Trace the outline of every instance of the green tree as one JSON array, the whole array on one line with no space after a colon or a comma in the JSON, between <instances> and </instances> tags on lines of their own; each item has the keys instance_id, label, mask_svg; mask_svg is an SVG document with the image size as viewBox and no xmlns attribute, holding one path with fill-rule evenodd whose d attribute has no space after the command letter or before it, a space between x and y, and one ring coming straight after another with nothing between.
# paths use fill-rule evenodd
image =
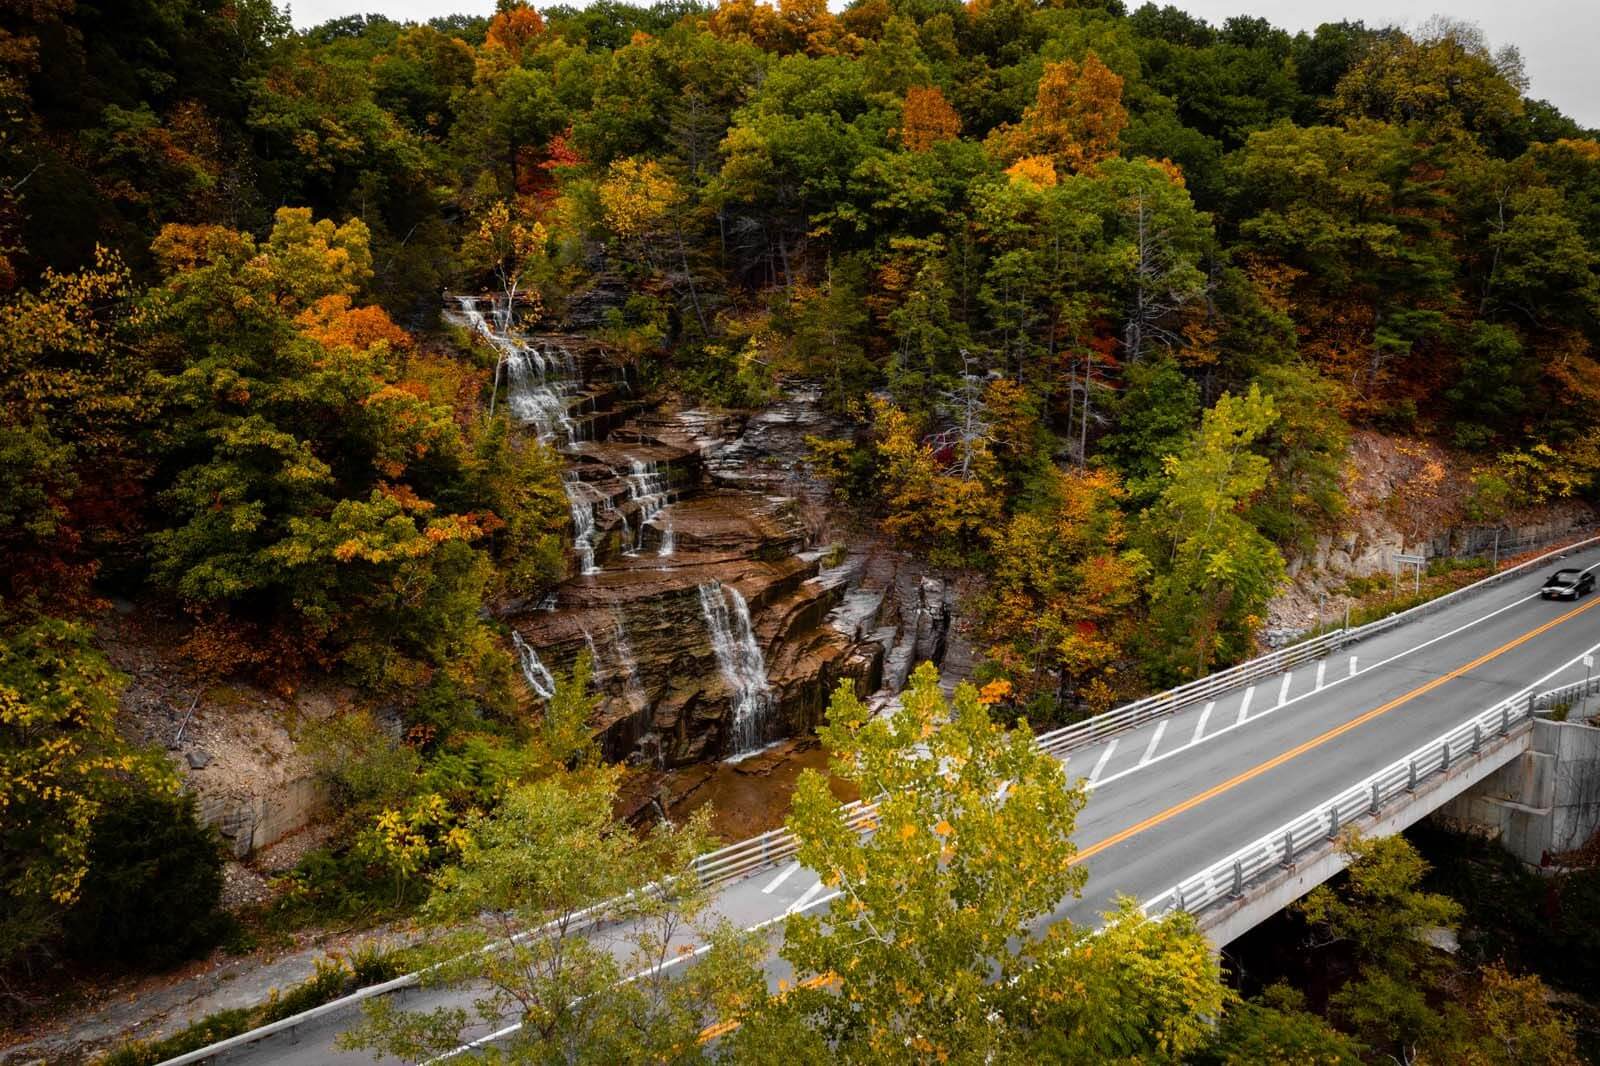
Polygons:
<instances>
[{"instance_id":1,"label":"green tree","mask_svg":"<svg viewBox=\"0 0 1600 1066\"><path fill-rule=\"evenodd\" d=\"M1272 400L1279 417L1258 440L1256 449L1270 460L1272 470L1265 489L1250 509L1249 517L1268 538L1285 551L1309 552L1314 546L1316 535L1331 526L1343 512L1345 503L1343 485L1350 428L1341 414L1343 391L1311 367L1298 361L1265 367L1256 378L1265 394Z\"/></svg>"},{"instance_id":2,"label":"green tree","mask_svg":"<svg viewBox=\"0 0 1600 1066\"><path fill-rule=\"evenodd\" d=\"M1271 464L1253 446L1279 419L1273 399L1254 386L1243 396L1224 394L1207 413L1185 449L1167 461L1167 480L1157 501L1144 513L1140 542L1154 569L1145 655L1157 678L1166 680L1203 675L1217 660L1238 659L1246 653L1265 606L1285 576L1282 554L1247 517L1246 508L1267 485Z\"/></svg>"},{"instance_id":3,"label":"green tree","mask_svg":"<svg viewBox=\"0 0 1600 1066\"><path fill-rule=\"evenodd\" d=\"M78 958L94 962L119 961L152 966L163 966L208 950L227 926L217 909L223 885L221 842L215 830L197 822L195 796L141 789L109 806L95 822L88 849L89 866L78 896L63 922L66 947Z\"/></svg>"},{"instance_id":4,"label":"green tree","mask_svg":"<svg viewBox=\"0 0 1600 1066\"><path fill-rule=\"evenodd\" d=\"M793 311L795 353L807 370L823 377L826 401L834 408L841 408L861 395L873 380L873 368L866 358L865 343L868 315L864 304L865 288L864 265L859 258L849 257L830 264L825 290L803 293Z\"/></svg>"},{"instance_id":5,"label":"green tree","mask_svg":"<svg viewBox=\"0 0 1600 1066\"><path fill-rule=\"evenodd\" d=\"M1492 54L1478 26L1440 16L1422 25L1416 33L1393 32L1378 36L1338 82L1331 102L1341 113L1424 125L1435 138L1471 133L1491 138L1504 133L1523 112L1522 92L1527 86L1520 54L1511 46Z\"/></svg>"},{"instance_id":6,"label":"green tree","mask_svg":"<svg viewBox=\"0 0 1600 1066\"><path fill-rule=\"evenodd\" d=\"M1420 888L1428 866L1409 842L1398 836L1370 839L1349 835L1342 844L1351 861L1342 886L1322 885L1312 891L1296 906L1316 932L1318 944L1345 944L1359 967L1358 975L1333 994L1329 1005L1335 1017L1367 1044L1412 1062L1418 1050L1444 1041L1459 1019L1448 1017L1429 995L1441 984L1448 962L1428 941L1427 934L1436 929L1455 930L1461 907L1449 898Z\"/></svg>"},{"instance_id":7,"label":"green tree","mask_svg":"<svg viewBox=\"0 0 1600 1066\"><path fill-rule=\"evenodd\" d=\"M1265 269L1261 270L1300 329L1301 349L1318 368L1345 385L1358 409L1377 411L1391 397L1417 348L1440 337L1455 296L1452 289L1455 261L1444 227L1449 212L1441 186L1428 177L1437 166L1432 147L1416 144L1402 127L1369 120L1353 120L1342 126L1297 127L1285 123L1252 134L1234 162L1233 180L1238 189L1241 244Z\"/></svg>"},{"instance_id":8,"label":"green tree","mask_svg":"<svg viewBox=\"0 0 1600 1066\"><path fill-rule=\"evenodd\" d=\"M1279 984L1267 988L1259 1000L1230 1004L1209 1046L1195 1058L1198 1064L1222 1066L1254 1066L1261 1063L1275 1063L1287 1066L1360 1066L1361 1046L1306 1009L1304 995L1290 986Z\"/></svg>"},{"instance_id":9,"label":"green tree","mask_svg":"<svg viewBox=\"0 0 1600 1066\"><path fill-rule=\"evenodd\" d=\"M1070 837L1084 794L1067 784L1060 763L1038 749L1026 728L1007 730L991 719L976 690L964 683L947 703L931 663L917 668L899 709L887 718L871 716L847 685L836 690L822 731L834 773L854 783L878 804L869 835L856 834L820 773L806 771L797 789L790 825L800 841L799 859L839 893L826 916L790 916L781 955L795 966L797 984L766 1003L728 1040L733 1061L753 1061L784 1046L800 1058L858 1063L1178 1061L1201 1040L1224 997L1216 964L1192 921L1152 922L1125 902L1097 935L1062 922L1040 935L1056 908L1084 883Z\"/></svg>"},{"instance_id":10,"label":"green tree","mask_svg":"<svg viewBox=\"0 0 1600 1066\"><path fill-rule=\"evenodd\" d=\"M1490 443L1497 434L1519 428L1532 400L1539 369L1528 356L1516 331L1508 326L1480 321L1472 324L1464 339L1458 382L1446 392L1458 419L1454 434L1457 445L1480 448Z\"/></svg>"},{"instance_id":11,"label":"green tree","mask_svg":"<svg viewBox=\"0 0 1600 1066\"><path fill-rule=\"evenodd\" d=\"M838 977L838 990L801 984L780 1008L798 1013L844 1062L922 1062L945 1054L973 1059L1008 1048L1005 1032L993 1017L1014 994L1010 980L1025 969L1037 922L1082 887L1086 875L1073 864L1072 830L1085 795L1068 784L1059 762L1036 747L1027 729L1007 730L991 720L971 685L959 686L953 704L946 704L931 663L917 668L897 710L888 718L872 717L847 685L835 691L821 735L830 752L830 768L878 804L873 833L864 837L845 826L842 807L818 772L806 771L797 786L789 824L801 843L797 858L841 894L826 917L796 914L787 921L782 956L794 965L798 979Z\"/></svg>"},{"instance_id":12,"label":"green tree","mask_svg":"<svg viewBox=\"0 0 1600 1066\"><path fill-rule=\"evenodd\" d=\"M1153 502L1162 488L1168 457L1180 454L1194 430L1200 415L1199 390L1172 358L1153 358L1126 368L1123 387L1110 409L1115 425L1100 441L1100 452L1123 477L1131 504L1138 508Z\"/></svg>"},{"instance_id":13,"label":"green tree","mask_svg":"<svg viewBox=\"0 0 1600 1066\"><path fill-rule=\"evenodd\" d=\"M452 410L403 380L402 359L409 340L379 309L351 307L351 299L370 278L370 254L361 222L313 221L309 211L283 209L265 242L221 227L168 227L156 245L168 277L152 297L162 326L154 344L177 364L162 382L174 416L162 448L170 478L163 491L166 525L151 535L154 578L202 616L235 622L212 629L228 647L223 665L270 662L278 668L341 660L368 682L418 691L432 685L474 688L489 706L504 709L509 660L492 645L477 615L489 580L484 556L472 545L484 535L485 516L443 512L429 497L441 481L457 489L465 479L466 445ZM236 623L265 627L274 649L251 648Z\"/></svg>"},{"instance_id":14,"label":"green tree","mask_svg":"<svg viewBox=\"0 0 1600 1066\"><path fill-rule=\"evenodd\" d=\"M1080 1066L1182 1064L1209 1039L1215 1019L1229 999L1213 949L1190 915L1180 914L1161 920L1145 916L1134 899L1122 898L1097 931L1055 925L1039 953L1039 965L1023 974L1017 989L1028 1030L1026 1046L1018 1061Z\"/></svg>"}]
</instances>

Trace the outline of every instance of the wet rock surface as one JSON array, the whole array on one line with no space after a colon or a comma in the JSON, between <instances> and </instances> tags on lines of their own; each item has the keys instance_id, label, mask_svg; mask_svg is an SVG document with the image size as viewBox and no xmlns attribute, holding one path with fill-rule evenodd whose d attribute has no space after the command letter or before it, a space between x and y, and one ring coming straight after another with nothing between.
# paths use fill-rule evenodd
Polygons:
<instances>
[{"instance_id":1,"label":"wet rock surface","mask_svg":"<svg viewBox=\"0 0 1600 1066\"><path fill-rule=\"evenodd\" d=\"M882 545L849 538L830 527L826 486L806 464L807 436L845 436L851 429L825 413L817 384L791 381L779 401L755 412L722 411L670 402L650 404L633 395L622 360L597 342L566 335L519 335L503 317L480 311L471 322L522 368L511 376L513 406L528 428L565 453L574 527L572 576L541 604L515 603L502 615L516 634L525 673L537 692L588 651L603 700L591 724L609 758L667 769L747 753L773 741L811 733L836 685L851 680L863 696L902 684L913 663L945 655L955 597L948 585Z\"/></svg>"}]
</instances>

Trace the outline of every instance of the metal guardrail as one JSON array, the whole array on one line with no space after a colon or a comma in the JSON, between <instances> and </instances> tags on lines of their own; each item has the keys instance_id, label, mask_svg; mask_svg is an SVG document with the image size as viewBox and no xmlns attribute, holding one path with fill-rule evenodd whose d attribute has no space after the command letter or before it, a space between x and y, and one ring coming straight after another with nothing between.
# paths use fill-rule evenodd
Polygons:
<instances>
[{"instance_id":1,"label":"metal guardrail","mask_svg":"<svg viewBox=\"0 0 1600 1066\"><path fill-rule=\"evenodd\" d=\"M1037 739L1044 749L1058 755L1145 724L1243 684L1278 674L1285 670L1378 635L1455 604L1487 588L1518 578L1561 557L1600 543L1600 537L1593 537L1552 551L1421 604L1352 629L1335 630L1129 704L1090 719L1041 734Z\"/></svg>"},{"instance_id":2,"label":"metal guardrail","mask_svg":"<svg viewBox=\"0 0 1600 1066\"><path fill-rule=\"evenodd\" d=\"M1302 663L1318 659L1352 642L1354 631L1338 630L1279 650L1155 695L1138 700L1095 717L1041 734L1036 739L1041 747L1052 754L1059 755L1174 713L1178 710L1258 679L1273 676Z\"/></svg>"},{"instance_id":3,"label":"metal guardrail","mask_svg":"<svg viewBox=\"0 0 1600 1066\"><path fill-rule=\"evenodd\" d=\"M1046 752L1059 755L1144 724L1251 681L1279 673L1451 605L1475 593L1577 551L1600 543L1596 536L1552 551L1418 606L1359 627L1320 635L1080 722L1039 735L1036 740ZM1323 833L1315 842L1326 843L1326 824L1307 825L1312 816L1330 817L1320 808L1153 900L1147 909L1177 893L1185 909L1212 904L1241 878L1247 882L1288 854L1290 861L1313 843L1313 831ZM696 857L690 868L703 888L739 879L794 857L799 843L788 829L775 829ZM322 1005L169 1060L161 1066L188 1066L346 1009L365 1000L416 985L423 975L420 971L365 988ZM878 804L858 800L844 806L846 826L864 833L876 825ZM599 922L623 901L612 899L580 912L585 922ZM1346 792L1332 802L1335 834L1341 809L1347 821L1355 809ZM1359 786L1364 797L1390 768ZM512 944L546 931L544 927L517 935ZM1454 733L1443 739L1448 747Z\"/></svg>"},{"instance_id":4,"label":"metal guardrail","mask_svg":"<svg viewBox=\"0 0 1600 1066\"><path fill-rule=\"evenodd\" d=\"M1564 706L1570 707L1574 702L1600 692L1600 674L1583 681L1563 686L1541 693L1534 697L1534 712L1545 711Z\"/></svg>"},{"instance_id":5,"label":"metal guardrail","mask_svg":"<svg viewBox=\"0 0 1600 1066\"><path fill-rule=\"evenodd\" d=\"M1303 857L1336 846L1341 831L1360 817L1379 814L1385 805L1397 798L1415 792L1419 784L1432 775L1448 771L1455 762L1498 747L1514 733L1524 730L1535 716L1537 697L1526 689L1465 722L1330 799L1185 880L1144 904L1146 913L1154 915L1179 909L1195 915L1223 901L1241 899L1250 883L1274 871L1292 867Z\"/></svg>"}]
</instances>

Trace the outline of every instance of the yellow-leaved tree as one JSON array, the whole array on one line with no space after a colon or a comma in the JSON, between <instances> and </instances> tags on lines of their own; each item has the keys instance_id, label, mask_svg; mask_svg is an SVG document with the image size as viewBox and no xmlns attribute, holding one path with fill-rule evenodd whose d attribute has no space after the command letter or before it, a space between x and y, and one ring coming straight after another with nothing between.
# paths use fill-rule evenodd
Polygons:
<instances>
[{"instance_id":1,"label":"yellow-leaved tree","mask_svg":"<svg viewBox=\"0 0 1600 1066\"><path fill-rule=\"evenodd\" d=\"M1086 794L1068 783L1062 764L1039 748L1025 726L1009 730L991 718L976 688L962 683L947 702L935 667L925 663L915 671L896 711L874 717L847 684L835 691L821 735L832 754L830 769L879 805L865 836L848 827L824 776L810 769L801 776L788 825L800 841L798 860L837 893L826 913L790 916L781 955L793 965L798 984L765 1001L731 1038L731 1060L872 1063L1175 1062L1202 1042L1225 997L1217 965L1191 918L1150 921L1132 904L1118 905L1099 934L1058 919L1057 908L1077 895L1086 881L1072 837Z\"/></svg>"}]
</instances>

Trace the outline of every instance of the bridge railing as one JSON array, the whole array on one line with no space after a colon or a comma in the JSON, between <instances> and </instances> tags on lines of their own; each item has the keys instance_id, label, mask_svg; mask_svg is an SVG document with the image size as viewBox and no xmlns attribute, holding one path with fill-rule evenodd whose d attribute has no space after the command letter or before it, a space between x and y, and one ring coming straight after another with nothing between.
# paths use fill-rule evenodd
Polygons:
<instances>
[{"instance_id":1,"label":"bridge railing","mask_svg":"<svg viewBox=\"0 0 1600 1066\"><path fill-rule=\"evenodd\" d=\"M1148 723L1256 680L1272 677L1301 664L1321 659L1332 653L1458 603L1484 589L1516 579L1555 560L1600 543L1598 536L1555 549L1424 603L1355 628L1336 630L1269 653L1080 722L1040 734L1037 740L1045 750L1058 755Z\"/></svg>"},{"instance_id":2,"label":"bridge railing","mask_svg":"<svg viewBox=\"0 0 1600 1066\"><path fill-rule=\"evenodd\" d=\"M1583 681L1559 687L1537 695L1535 698L1534 711L1550 710L1564 706L1569 707L1575 702L1600 691L1600 674Z\"/></svg>"},{"instance_id":3,"label":"bridge railing","mask_svg":"<svg viewBox=\"0 0 1600 1066\"><path fill-rule=\"evenodd\" d=\"M1146 697L1086 720L1040 734L1036 739L1044 750L1057 755L1101 740L1173 713L1178 710L1262 678L1274 676L1303 663L1318 660L1351 642L1353 631L1337 630L1267 654L1152 696Z\"/></svg>"},{"instance_id":4,"label":"bridge railing","mask_svg":"<svg viewBox=\"0 0 1600 1066\"><path fill-rule=\"evenodd\" d=\"M1338 840L1342 830L1362 816L1378 814L1392 799L1415 792L1421 782L1486 749L1494 747L1532 720L1539 698L1526 689L1456 727L1261 838L1227 856L1146 903L1145 910L1152 915L1180 909L1196 915L1224 901L1242 898L1251 883L1275 870L1294 866L1303 856L1326 849Z\"/></svg>"}]
</instances>

